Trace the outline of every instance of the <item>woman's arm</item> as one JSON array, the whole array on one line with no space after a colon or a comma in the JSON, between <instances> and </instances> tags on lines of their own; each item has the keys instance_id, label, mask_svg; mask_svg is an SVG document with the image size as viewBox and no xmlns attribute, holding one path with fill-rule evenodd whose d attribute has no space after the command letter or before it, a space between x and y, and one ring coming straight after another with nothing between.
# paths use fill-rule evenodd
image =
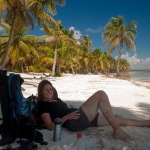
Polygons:
<instances>
[{"instance_id":1,"label":"woman's arm","mask_svg":"<svg viewBox=\"0 0 150 150\"><path fill-rule=\"evenodd\" d=\"M66 115L61 118L62 121L62 125L65 121L73 119L78 119L80 117L79 110L77 110L75 111L70 113Z\"/></svg>"},{"instance_id":2,"label":"woman's arm","mask_svg":"<svg viewBox=\"0 0 150 150\"><path fill-rule=\"evenodd\" d=\"M43 113L41 116L42 119L48 130L52 131L54 128L54 123L53 123L49 114L50 113ZM68 120L74 119L78 119L80 116L78 109L77 111L75 111L66 115L61 118L62 124Z\"/></svg>"},{"instance_id":3,"label":"woman's arm","mask_svg":"<svg viewBox=\"0 0 150 150\"><path fill-rule=\"evenodd\" d=\"M54 123L53 123L49 114L50 113L43 113L41 116L41 118L46 126L48 130L52 131L54 128Z\"/></svg>"}]
</instances>

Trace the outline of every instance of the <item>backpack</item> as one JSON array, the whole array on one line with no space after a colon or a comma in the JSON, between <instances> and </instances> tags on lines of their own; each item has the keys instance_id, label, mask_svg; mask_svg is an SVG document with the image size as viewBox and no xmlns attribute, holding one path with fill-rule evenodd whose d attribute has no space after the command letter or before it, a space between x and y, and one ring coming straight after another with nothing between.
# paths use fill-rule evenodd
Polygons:
<instances>
[{"instance_id":1,"label":"backpack","mask_svg":"<svg viewBox=\"0 0 150 150\"><path fill-rule=\"evenodd\" d=\"M0 146L5 144L10 143L14 141L16 137L16 133L18 125L18 121L21 114L21 104L22 96L21 89L21 85L23 82L24 81L19 74L15 74L11 73L8 77L7 74L7 72L4 73L4 72L0 70L0 99L2 116L1 120L3 121L1 125L0 126L0 133L2 138L0 141Z\"/></svg>"},{"instance_id":2,"label":"backpack","mask_svg":"<svg viewBox=\"0 0 150 150\"><path fill-rule=\"evenodd\" d=\"M32 110L36 108L37 104L36 103L36 99L35 101L36 97L37 96L34 96L33 94L27 98L23 97L21 111L22 111L22 115L27 116L29 117L29 121L32 123L36 123L36 122L33 115L33 111Z\"/></svg>"},{"instance_id":3,"label":"backpack","mask_svg":"<svg viewBox=\"0 0 150 150\"><path fill-rule=\"evenodd\" d=\"M27 97L28 98L23 97L22 104L22 115L24 116L28 116L30 124L31 124L37 129L46 129L45 125L44 125L42 120L38 112L38 108L36 100L38 98L32 94L31 96Z\"/></svg>"},{"instance_id":4,"label":"backpack","mask_svg":"<svg viewBox=\"0 0 150 150\"><path fill-rule=\"evenodd\" d=\"M19 74L10 73L8 77L7 75L8 74L0 70L0 100L1 106L2 116L1 120L3 120L2 124L0 126L0 133L2 138L0 141L0 146L12 143L13 142L17 139L15 138L20 138L20 140L23 138L30 140L28 141L33 141L33 140L42 144L44 143L43 136L39 131L37 131L33 125L30 120L29 115L24 117L23 118L22 111L22 102L23 96L21 90L21 86L24 81Z\"/></svg>"}]
</instances>

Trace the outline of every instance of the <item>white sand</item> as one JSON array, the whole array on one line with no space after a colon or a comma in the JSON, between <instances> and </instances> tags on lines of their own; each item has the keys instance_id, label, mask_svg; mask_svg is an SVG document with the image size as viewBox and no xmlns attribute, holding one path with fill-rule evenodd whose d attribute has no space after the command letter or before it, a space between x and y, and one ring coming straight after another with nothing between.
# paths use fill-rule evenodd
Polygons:
<instances>
[{"instance_id":1,"label":"white sand","mask_svg":"<svg viewBox=\"0 0 150 150\"><path fill-rule=\"evenodd\" d=\"M37 95L37 86L39 82L43 79L47 79L52 82L52 83L57 90L60 98L68 103L68 105L73 105L74 107L78 107L90 96L95 92L99 90L104 90L108 95L111 104L113 108L113 112L116 114L131 118L140 119L150 119L150 89L143 87L138 86L128 81L124 80L117 79L111 78L107 78L101 75L76 75L66 74L61 77L46 77L41 74L21 74L25 81L22 86L26 90L22 92L25 98L32 94ZM127 149L134 150L132 149L141 150L150 150L150 132L149 128L143 127L144 128L136 127L123 127L124 130L132 136L135 140L129 143L114 139L112 136L112 131L111 127L99 127L95 128L90 128L84 131L83 132L83 141L87 150L129 150ZM69 145L75 141L75 133L69 132L62 128L62 137L60 142L52 142L53 131L43 130L45 140L47 140L49 144L48 144L47 148L51 149L57 145L61 147L66 144ZM41 149L46 149L46 147L41 147ZM36 77L34 80L34 76Z\"/></svg>"}]
</instances>

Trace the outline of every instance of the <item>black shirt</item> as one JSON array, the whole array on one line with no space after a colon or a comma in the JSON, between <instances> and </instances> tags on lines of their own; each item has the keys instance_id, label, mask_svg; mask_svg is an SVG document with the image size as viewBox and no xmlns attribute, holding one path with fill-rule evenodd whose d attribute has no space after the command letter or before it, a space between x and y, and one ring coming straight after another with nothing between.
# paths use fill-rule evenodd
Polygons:
<instances>
[{"instance_id":1,"label":"black shirt","mask_svg":"<svg viewBox=\"0 0 150 150\"><path fill-rule=\"evenodd\" d=\"M55 103L53 100L52 102L40 101L38 104L38 109L40 116L44 113L49 113L51 118L52 122L54 122L55 118L61 118L66 115L76 110L79 110L76 108L69 108L66 103L65 103L60 99L58 98Z\"/></svg>"}]
</instances>

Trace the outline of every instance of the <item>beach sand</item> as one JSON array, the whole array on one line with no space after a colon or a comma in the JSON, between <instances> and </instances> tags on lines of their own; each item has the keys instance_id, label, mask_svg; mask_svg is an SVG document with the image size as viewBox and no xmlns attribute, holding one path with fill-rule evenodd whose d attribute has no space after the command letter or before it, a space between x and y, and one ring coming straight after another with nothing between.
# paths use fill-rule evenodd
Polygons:
<instances>
[{"instance_id":1,"label":"beach sand","mask_svg":"<svg viewBox=\"0 0 150 150\"><path fill-rule=\"evenodd\" d=\"M32 94L37 95L37 86L40 81L44 79L47 79L52 82L53 86L57 89L59 97L63 100L69 105L71 105L74 107L80 107L84 101L88 99L93 93L99 90L104 90L108 95L114 113L122 116L140 120L143 119L150 119L150 89L148 88L136 85L126 80L117 79L113 78L109 78L102 75L77 75L65 74L61 77L48 77L41 74L20 74L24 78L24 82L22 86L23 92L24 97L28 97ZM113 139L113 132L112 128L108 126L109 127L99 127L89 128L84 131L82 131L83 135L83 142L87 150L150 150L150 132L149 128L145 127L123 127L123 129L135 139L131 142L124 142L120 140ZM48 142L48 146L40 146L39 150L40 149L62 149L62 145L69 145L75 142L76 137L76 133L70 132L65 129L62 129L61 136L61 140L58 142L53 142L52 138L53 136L53 131L49 131L45 129L40 131L44 134L44 139Z\"/></svg>"}]
</instances>

